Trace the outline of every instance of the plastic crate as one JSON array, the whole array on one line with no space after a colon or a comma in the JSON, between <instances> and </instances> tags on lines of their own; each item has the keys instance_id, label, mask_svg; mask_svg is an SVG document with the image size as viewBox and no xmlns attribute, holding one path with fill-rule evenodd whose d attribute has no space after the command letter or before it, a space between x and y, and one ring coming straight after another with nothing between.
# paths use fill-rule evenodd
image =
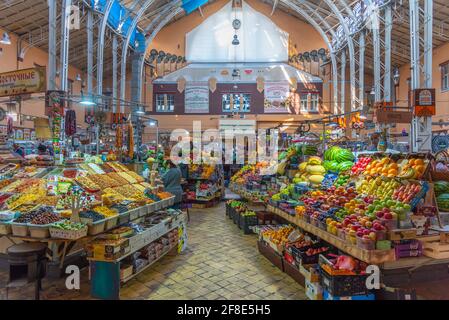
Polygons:
<instances>
[{"instance_id":1,"label":"plastic crate","mask_svg":"<svg viewBox=\"0 0 449 320\"><path fill-rule=\"evenodd\" d=\"M339 270L334 270L331 264L327 258L320 254L320 273L321 277L320 282L324 290L326 290L330 295L338 297L342 297L360 295L366 295L370 293L366 285L367 274L358 274L354 272L343 272ZM332 275L331 273L335 271Z\"/></svg>"},{"instance_id":2,"label":"plastic crate","mask_svg":"<svg viewBox=\"0 0 449 320\"><path fill-rule=\"evenodd\" d=\"M306 265L310 264L314 264L318 263L319 258L320 254L312 255L310 256L306 255L306 251L311 248L317 248L322 247L324 246L319 243L313 245L304 247L300 249L299 249L295 247L290 247L292 256L294 257L297 262L298 263ZM328 247L327 251L322 252L322 253L326 253L330 250L329 249Z\"/></svg>"},{"instance_id":3,"label":"plastic crate","mask_svg":"<svg viewBox=\"0 0 449 320\"><path fill-rule=\"evenodd\" d=\"M362 295L344 296L334 296L327 291L328 290L323 290L323 299L326 300L375 300L375 295L371 293L369 294Z\"/></svg>"},{"instance_id":4,"label":"plastic crate","mask_svg":"<svg viewBox=\"0 0 449 320\"><path fill-rule=\"evenodd\" d=\"M240 220L240 224L241 228L242 229L244 234L249 234L253 233L252 229L250 227L257 225L258 225L258 220L257 216L241 216Z\"/></svg>"}]
</instances>

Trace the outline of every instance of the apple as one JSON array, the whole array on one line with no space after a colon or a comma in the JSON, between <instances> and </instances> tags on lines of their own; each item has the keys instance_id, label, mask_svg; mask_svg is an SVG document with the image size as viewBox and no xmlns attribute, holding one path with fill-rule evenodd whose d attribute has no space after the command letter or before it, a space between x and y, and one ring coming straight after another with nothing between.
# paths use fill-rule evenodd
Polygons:
<instances>
[{"instance_id":1,"label":"apple","mask_svg":"<svg viewBox=\"0 0 449 320\"><path fill-rule=\"evenodd\" d=\"M393 217L392 213L385 213L384 215L384 219L391 220L393 219Z\"/></svg>"},{"instance_id":2,"label":"apple","mask_svg":"<svg viewBox=\"0 0 449 320\"><path fill-rule=\"evenodd\" d=\"M366 229L367 228L371 228L372 226L372 222L370 221L366 221L365 224Z\"/></svg>"},{"instance_id":3,"label":"apple","mask_svg":"<svg viewBox=\"0 0 449 320\"><path fill-rule=\"evenodd\" d=\"M366 229L364 229L363 232L364 235L369 235L370 234L370 230Z\"/></svg>"},{"instance_id":4,"label":"apple","mask_svg":"<svg viewBox=\"0 0 449 320\"><path fill-rule=\"evenodd\" d=\"M384 212L381 211L377 211L379 212L376 212L376 217L378 218L382 218L384 216Z\"/></svg>"},{"instance_id":5,"label":"apple","mask_svg":"<svg viewBox=\"0 0 449 320\"><path fill-rule=\"evenodd\" d=\"M376 233L374 232L370 232L369 234L369 238L374 241L376 240Z\"/></svg>"},{"instance_id":6,"label":"apple","mask_svg":"<svg viewBox=\"0 0 449 320\"><path fill-rule=\"evenodd\" d=\"M380 231L384 228L383 227L380 223L375 223L374 222L373 227L376 231Z\"/></svg>"},{"instance_id":7,"label":"apple","mask_svg":"<svg viewBox=\"0 0 449 320\"><path fill-rule=\"evenodd\" d=\"M360 238L363 237L364 233L362 231L358 231L356 234L356 236Z\"/></svg>"}]
</instances>

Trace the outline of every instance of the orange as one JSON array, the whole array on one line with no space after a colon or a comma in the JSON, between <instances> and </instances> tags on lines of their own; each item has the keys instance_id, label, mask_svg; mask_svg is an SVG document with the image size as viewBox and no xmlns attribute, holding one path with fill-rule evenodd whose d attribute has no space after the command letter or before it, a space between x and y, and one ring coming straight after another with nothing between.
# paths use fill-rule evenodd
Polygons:
<instances>
[{"instance_id":1,"label":"orange","mask_svg":"<svg viewBox=\"0 0 449 320\"><path fill-rule=\"evenodd\" d=\"M409 159L408 164L409 166L413 166L415 161L415 159Z\"/></svg>"},{"instance_id":2,"label":"orange","mask_svg":"<svg viewBox=\"0 0 449 320\"><path fill-rule=\"evenodd\" d=\"M396 176L398 173L397 169L389 169L388 171L388 175L392 174L392 175Z\"/></svg>"},{"instance_id":3,"label":"orange","mask_svg":"<svg viewBox=\"0 0 449 320\"><path fill-rule=\"evenodd\" d=\"M398 167L397 163L392 162L394 163L389 164L388 168L391 170L392 169L398 169Z\"/></svg>"},{"instance_id":4,"label":"orange","mask_svg":"<svg viewBox=\"0 0 449 320\"><path fill-rule=\"evenodd\" d=\"M424 165L424 161L421 159L416 159L414 163L416 165L422 165L423 166Z\"/></svg>"},{"instance_id":5,"label":"orange","mask_svg":"<svg viewBox=\"0 0 449 320\"><path fill-rule=\"evenodd\" d=\"M392 178L396 176L396 174L388 174L387 176L388 178Z\"/></svg>"}]
</instances>

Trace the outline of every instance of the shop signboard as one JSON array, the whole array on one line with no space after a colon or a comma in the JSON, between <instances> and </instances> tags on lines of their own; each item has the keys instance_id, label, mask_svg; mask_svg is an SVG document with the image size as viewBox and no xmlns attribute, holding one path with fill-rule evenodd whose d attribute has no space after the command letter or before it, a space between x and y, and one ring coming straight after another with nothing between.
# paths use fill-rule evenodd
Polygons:
<instances>
[{"instance_id":1,"label":"shop signboard","mask_svg":"<svg viewBox=\"0 0 449 320\"><path fill-rule=\"evenodd\" d=\"M413 108L415 116L422 117L434 116L436 113L436 98L435 89L426 88L422 89L416 89L411 91L410 95L411 107Z\"/></svg>"},{"instance_id":2,"label":"shop signboard","mask_svg":"<svg viewBox=\"0 0 449 320\"><path fill-rule=\"evenodd\" d=\"M185 113L209 113L209 86L208 82L187 82L185 90Z\"/></svg>"},{"instance_id":3,"label":"shop signboard","mask_svg":"<svg viewBox=\"0 0 449 320\"><path fill-rule=\"evenodd\" d=\"M392 124L401 123L411 123L413 116L412 112L405 108L401 109L394 107L392 102L379 102L374 105L375 110L374 115L374 120L379 123L388 123Z\"/></svg>"},{"instance_id":4,"label":"shop signboard","mask_svg":"<svg viewBox=\"0 0 449 320\"><path fill-rule=\"evenodd\" d=\"M34 68L24 69L7 72L0 74L0 97L7 96L11 96L15 95L37 93L46 91L46 67L36 67Z\"/></svg>"},{"instance_id":5,"label":"shop signboard","mask_svg":"<svg viewBox=\"0 0 449 320\"><path fill-rule=\"evenodd\" d=\"M264 97L264 113L289 113L289 109L287 103L289 101L290 93L290 86L289 82L285 81L286 82L265 82Z\"/></svg>"}]
</instances>

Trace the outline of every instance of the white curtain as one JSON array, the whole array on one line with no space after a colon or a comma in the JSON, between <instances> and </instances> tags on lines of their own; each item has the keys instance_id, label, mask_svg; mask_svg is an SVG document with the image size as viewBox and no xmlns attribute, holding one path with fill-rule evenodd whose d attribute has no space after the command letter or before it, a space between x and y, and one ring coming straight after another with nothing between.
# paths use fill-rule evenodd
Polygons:
<instances>
[{"instance_id":1,"label":"white curtain","mask_svg":"<svg viewBox=\"0 0 449 320\"><path fill-rule=\"evenodd\" d=\"M208 18L200 25L190 32L186 34L186 59L190 62L284 62L288 60L288 34L275 25L268 17L256 11L243 1L242 9L233 10L231 1L221 9L216 13ZM240 44L236 46L232 45L232 42L235 31L232 26L232 21L237 18L243 23L237 33Z\"/></svg>"}]
</instances>

